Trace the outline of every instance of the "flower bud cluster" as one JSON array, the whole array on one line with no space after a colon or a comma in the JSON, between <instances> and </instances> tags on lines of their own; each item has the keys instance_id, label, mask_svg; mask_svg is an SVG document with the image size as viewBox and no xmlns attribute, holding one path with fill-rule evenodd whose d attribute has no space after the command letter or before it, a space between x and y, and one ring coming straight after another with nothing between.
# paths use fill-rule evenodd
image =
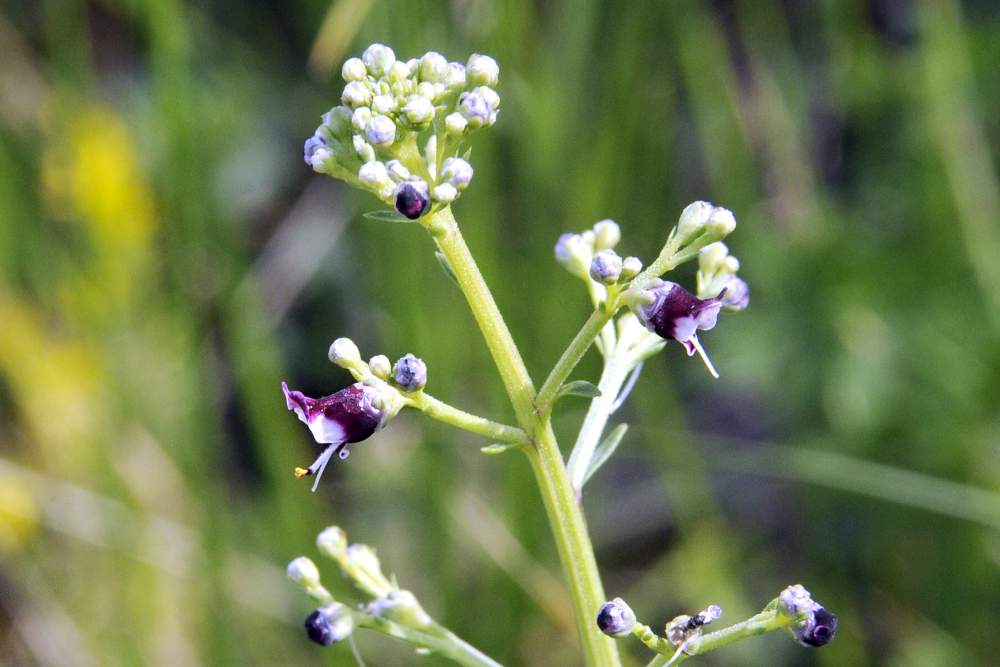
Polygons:
<instances>
[{"instance_id":1,"label":"flower bud cluster","mask_svg":"<svg viewBox=\"0 0 1000 667\"><path fill-rule=\"evenodd\" d=\"M341 104L323 115L323 122L304 144L304 159L314 170L355 183L396 207L401 214L414 220L427 213L433 204L451 204L468 185L474 172L468 162L457 156L461 144L474 130L495 124L501 100L495 89L499 78L499 67L492 57L474 53L466 63L450 62L435 51L406 61L398 60L390 47L375 42L361 56L348 59L341 70L345 84L341 96Z\"/></svg>"},{"instance_id":2,"label":"flower bud cluster","mask_svg":"<svg viewBox=\"0 0 1000 667\"><path fill-rule=\"evenodd\" d=\"M788 587L782 591L778 598L778 608L781 613L795 620L790 629L797 642L807 646L816 647L824 646L834 640L838 623L838 617L813 600L810 593L802 586L797 584Z\"/></svg>"},{"instance_id":3,"label":"flower bud cluster","mask_svg":"<svg viewBox=\"0 0 1000 667\"><path fill-rule=\"evenodd\" d=\"M731 211L704 201L696 201L686 207L682 212L674 231L675 240L679 245L693 251L713 242L722 240L735 230L736 224L735 218Z\"/></svg>"},{"instance_id":4,"label":"flower bud cluster","mask_svg":"<svg viewBox=\"0 0 1000 667\"><path fill-rule=\"evenodd\" d=\"M602 285L607 286L630 280L642 270L642 262L636 257L621 258L613 249L621 240L621 231L617 223L610 219L597 222L592 229L579 233L566 233L560 236L555 247L555 257L558 263L572 274L583 280L592 280Z\"/></svg>"},{"instance_id":5,"label":"flower bud cluster","mask_svg":"<svg viewBox=\"0 0 1000 667\"><path fill-rule=\"evenodd\" d=\"M715 297L720 299L723 308L732 311L741 311L749 305L750 289L747 283L737 275L740 265L739 260L729 253L728 247L720 240L702 248L698 253L699 269L697 273L697 295L703 299Z\"/></svg>"}]
</instances>

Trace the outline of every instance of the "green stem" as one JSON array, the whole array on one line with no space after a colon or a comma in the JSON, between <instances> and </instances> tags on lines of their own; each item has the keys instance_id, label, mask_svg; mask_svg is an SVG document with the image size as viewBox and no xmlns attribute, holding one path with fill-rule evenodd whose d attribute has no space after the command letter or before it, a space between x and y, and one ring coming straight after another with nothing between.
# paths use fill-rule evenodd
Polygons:
<instances>
[{"instance_id":1,"label":"green stem","mask_svg":"<svg viewBox=\"0 0 1000 667\"><path fill-rule=\"evenodd\" d=\"M594 618L605 597L583 514L571 485L547 414L535 411L536 395L532 381L508 329L448 207L429 216L425 224L452 268L488 346L521 426L529 435L533 447L524 448L535 476L557 546L566 581L573 601L578 630L587 664L593 667L617 667L621 663L614 641L600 633ZM583 353L611 315L607 315L590 336L579 355Z\"/></svg>"},{"instance_id":2,"label":"green stem","mask_svg":"<svg viewBox=\"0 0 1000 667\"><path fill-rule=\"evenodd\" d=\"M410 405L432 418L462 429L496 440L512 443L528 442L528 436L524 430L520 428L500 423L463 411L422 392L411 398Z\"/></svg>"},{"instance_id":3,"label":"green stem","mask_svg":"<svg viewBox=\"0 0 1000 667\"><path fill-rule=\"evenodd\" d=\"M357 614L355 618L359 626L378 631L431 651L466 667L502 667L501 665L445 628L435 622L428 628L429 633L384 619L364 614Z\"/></svg>"},{"instance_id":4,"label":"green stem","mask_svg":"<svg viewBox=\"0 0 1000 667\"><path fill-rule=\"evenodd\" d=\"M557 392L607 323L609 322L618 308L617 304L609 304L610 307L599 308L593 312L560 358L539 391L535 404L539 415L547 416L550 412Z\"/></svg>"},{"instance_id":5,"label":"green stem","mask_svg":"<svg viewBox=\"0 0 1000 667\"><path fill-rule=\"evenodd\" d=\"M647 664L647 667L663 667L669 664L676 665L695 655L701 655L739 640L777 630L788 626L795 620L791 617L780 613L774 609L769 609L741 622L720 630L703 635L698 643L692 644L691 653L681 653L676 660L671 661L672 655L659 655Z\"/></svg>"}]
</instances>

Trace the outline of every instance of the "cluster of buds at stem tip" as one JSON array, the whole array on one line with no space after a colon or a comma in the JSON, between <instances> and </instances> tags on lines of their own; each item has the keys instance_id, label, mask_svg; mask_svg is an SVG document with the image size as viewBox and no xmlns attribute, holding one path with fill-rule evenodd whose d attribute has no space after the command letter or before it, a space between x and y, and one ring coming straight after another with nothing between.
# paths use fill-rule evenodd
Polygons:
<instances>
[{"instance_id":1,"label":"cluster of buds at stem tip","mask_svg":"<svg viewBox=\"0 0 1000 667\"><path fill-rule=\"evenodd\" d=\"M358 381L330 395L317 398L310 397L297 390L290 390L285 382L281 384L288 409L296 413L300 420L307 425L317 443L324 446L316 460L308 467L295 469L295 477L316 476L312 491L316 489L327 464L335 456L342 461L350 455L350 445L367 439L398 414L407 401L403 394L419 391L425 386L427 375L426 365L418 358L411 354L406 355L393 365L385 355L376 355L365 364L357 347L349 338L339 338L330 347L328 355L332 362L350 371Z\"/></svg>"},{"instance_id":2,"label":"cluster of buds at stem tip","mask_svg":"<svg viewBox=\"0 0 1000 667\"><path fill-rule=\"evenodd\" d=\"M790 630L794 638L803 645L813 647L819 647L830 643L835 638L838 622L838 617L813 600L810 593L802 586L797 584L788 587L782 591L778 598L778 608L781 613L793 619Z\"/></svg>"},{"instance_id":3,"label":"cluster of buds at stem tip","mask_svg":"<svg viewBox=\"0 0 1000 667\"><path fill-rule=\"evenodd\" d=\"M688 255L711 243L722 240L736 229L736 220L731 210L703 201L696 201L684 208L668 241L668 247L674 248L677 254Z\"/></svg>"},{"instance_id":4,"label":"cluster of buds at stem tip","mask_svg":"<svg viewBox=\"0 0 1000 667\"><path fill-rule=\"evenodd\" d=\"M699 252L699 269L696 276L698 297L703 298L719 297L722 307L731 311L739 311L745 309L750 303L750 289L747 283L737 275L740 265L739 260L729 253L728 247L720 240L702 248Z\"/></svg>"},{"instance_id":5,"label":"cluster of buds at stem tip","mask_svg":"<svg viewBox=\"0 0 1000 667\"><path fill-rule=\"evenodd\" d=\"M392 48L375 42L359 57L352 57L343 64L342 75L345 82L340 104L324 115L322 123L304 144L304 159L315 171L348 181L371 192L410 220L425 215L434 205L447 205L459 197L472 178L473 170L466 160L458 156L463 143L475 130L495 124L501 102L496 90L500 70L494 58L474 53L465 63L450 62L438 52L429 52L418 58L398 60Z\"/></svg>"},{"instance_id":6,"label":"cluster of buds at stem tip","mask_svg":"<svg viewBox=\"0 0 1000 667\"><path fill-rule=\"evenodd\" d=\"M621 232L618 224L609 219L596 223L592 229L579 233L566 233L560 236L554 250L556 261L573 275L583 280L591 280L605 286L630 280L642 270L642 262L636 257L621 258L613 249L621 239Z\"/></svg>"}]
</instances>

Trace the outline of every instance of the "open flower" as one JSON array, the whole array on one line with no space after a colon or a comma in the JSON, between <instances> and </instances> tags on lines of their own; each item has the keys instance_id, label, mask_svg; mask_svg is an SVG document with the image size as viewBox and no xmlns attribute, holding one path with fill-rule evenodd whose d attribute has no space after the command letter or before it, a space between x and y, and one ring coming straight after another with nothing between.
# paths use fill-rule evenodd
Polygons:
<instances>
[{"instance_id":1,"label":"open flower","mask_svg":"<svg viewBox=\"0 0 1000 667\"><path fill-rule=\"evenodd\" d=\"M721 296L702 300L675 283L667 281L656 280L645 287L642 293L642 302L636 303L635 313L641 322L650 330L662 337L675 339L684 346L690 356L698 352L712 375L718 379L718 374L698 340L697 330L710 330L715 326L718 314L722 306Z\"/></svg>"},{"instance_id":2,"label":"open flower","mask_svg":"<svg viewBox=\"0 0 1000 667\"><path fill-rule=\"evenodd\" d=\"M301 421L308 426L317 443L328 445L314 462L307 468L295 468L296 477L315 475L316 479L311 490L315 491L324 470L331 457L335 454L341 459L346 459L349 455L348 445L366 439L382 426L386 416L380 407L381 403L378 390L362 383L355 383L329 396L316 399L306 396L301 392L288 389L287 383L281 383L288 408L296 413Z\"/></svg>"}]
</instances>

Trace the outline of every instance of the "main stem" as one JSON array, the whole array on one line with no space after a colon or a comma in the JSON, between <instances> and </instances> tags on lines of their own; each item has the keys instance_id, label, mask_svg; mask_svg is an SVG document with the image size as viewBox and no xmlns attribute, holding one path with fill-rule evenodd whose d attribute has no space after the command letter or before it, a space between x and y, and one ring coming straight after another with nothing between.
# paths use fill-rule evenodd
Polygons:
<instances>
[{"instance_id":1,"label":"main stem","mask_svg":"<svg viewBox=\"0 0 1000 667\"><path fill-rule=\"evenodd\" d=\"M572 488L547 414L535 413L536 391L516 345L448 207L428 217L426 225L450 265L467 300L497 367L522 429L529 434L533 447L525 448L535 476L557 546L566 581L573 601L578 630L587 665L594 667L619 667L620 661L615 642L600 632L595 621L597 611L606 599L583 514Z\"/></svg>"}]
</instances>

